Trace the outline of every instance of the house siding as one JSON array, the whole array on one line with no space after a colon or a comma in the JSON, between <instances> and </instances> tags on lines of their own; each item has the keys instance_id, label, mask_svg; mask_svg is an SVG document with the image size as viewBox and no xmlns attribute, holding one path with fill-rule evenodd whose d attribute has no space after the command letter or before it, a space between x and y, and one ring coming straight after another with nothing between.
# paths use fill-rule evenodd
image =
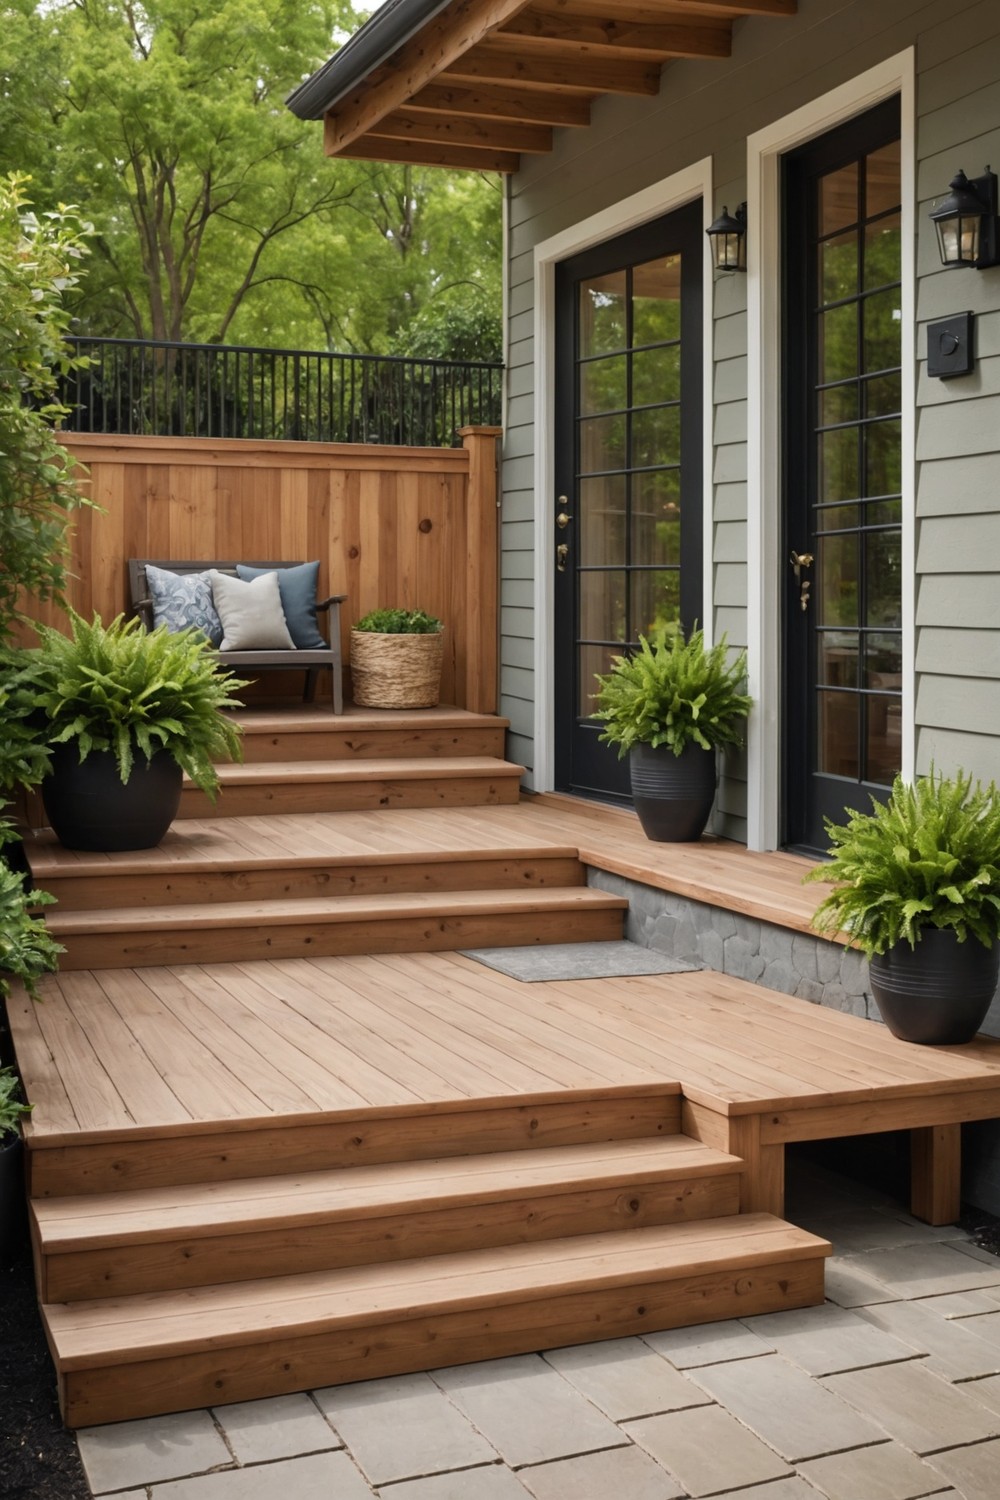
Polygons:
<instances>
[{"instance_id":1,"label":"house siding","mask_svg":"<svg viewBox=\"0 0 1000 1500\"><path fill-rule=\"evenodd\" d=\"M595 105L590 129L558 131L552 155L527 159L509 186L509 410L503 465L504 616L501 653L504 711L516 719L513 747L526 767L534 766L533 638L534 634L534 248L543 241L708 156L713 161L713 211L746 198L746 138L911 45L915 49L917 81L917 232L916 610L915 769L960 764L988 778L1000 772L1000 484L1000 270L948 272L940 268L928 210L960 165L972 175L1000 162L1000 9L995 0L878 1L800 0L798 16L774 21L754 17L735 24L732 58L723 62L679 61L667 67L657 99L605 98ZM714 283L712 453L712 628L739 647L747 642L747 278L727 276ZM925 376L926 322L968 308L977 313L977 368L971 376L945 382ZM727 761L716 820L717 831L738 839L746 838L746 787L742 763Z\"/></svg>"}]
</instances>

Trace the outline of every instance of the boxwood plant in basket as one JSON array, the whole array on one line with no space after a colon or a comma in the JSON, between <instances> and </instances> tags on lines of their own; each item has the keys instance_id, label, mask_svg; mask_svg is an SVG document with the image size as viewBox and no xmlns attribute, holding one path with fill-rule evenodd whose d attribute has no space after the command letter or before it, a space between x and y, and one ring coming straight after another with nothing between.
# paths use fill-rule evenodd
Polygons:
<instances>
[{"instance_id":1,"label":"boxwood plant in basket","mask_svg":"<svg viewBox=\"0 0 1000 1500\"><path fill-rule=\"evenodd\" d=\"M436 706L439 700L443 648L442 621L420 609L382 608L367 613L352 627L350 663L353 701L356 705L380 708L423 708Z\"/></svg>"},{"instance_id":2,"label":"boxwood plant in basket","mask_svg":"<svg viewBox=\"0 0 1000 1500\"><path fill-rule=\"evenodd\" d=\"M680 631L668 633L653 643L640 635L638 650L614 659L611 673L598 677L597 716L605 724L600 739L618 746L620 758L628 752L634 805L646 835L653 841L691 841L700 838L711 812L717 781L716 751L720 747L741 745L752 700L744 691L747 665L744 651L731 659L726 636L707 648L702 631L695 628L686 640Z\"/></svg>"},{"instance_id":3,"label":"boxwood plant in basket","mask_svg":"<svg viewBox=\"0 0 1000 1500\"><path fill-rule=\"evenodd\" d=\"M873 802L871 813L851 812L846 825L827 823L831 860L805 877L834 884L814 914L814 924L821 933L847 932L849 942L869 956L872 993L889 1030L905 1041L948 1046L969 1041L979 1029L996 990L1000 952L1000 797L993 782L985 787L960 771L953 777L938 776L933 769L912 786L897 777L885 804Z\"/></svg>"},{"instance_id":4,"label":"boxwood plant in basket","mask_svg":"<svg viewBox=\"0 0 1000 1500\"><path fill-rule=\"evenodd\" d=\"M208 641L194 629L172 633L161 627L147 633L138 620L118 616L105 627L97 615L89 622L70 612L70 635L39 625L40 649L30 652L13 694L50 749L51 769L42 784L43 801L53 829L67 847L94 850L140 849L157 844L178 811L183 774L213 799L218 786L216 759L241 759L240 731L221 710L240 706L232 694L245 683L218 668Z\"/></svg>"}]
</instances>

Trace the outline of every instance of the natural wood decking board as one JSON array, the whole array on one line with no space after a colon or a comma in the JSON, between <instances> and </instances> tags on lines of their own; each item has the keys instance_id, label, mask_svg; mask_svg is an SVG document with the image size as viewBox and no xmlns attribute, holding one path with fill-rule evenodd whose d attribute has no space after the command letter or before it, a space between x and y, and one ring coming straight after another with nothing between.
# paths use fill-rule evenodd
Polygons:
<instances>
[{"instance_id":1,"label":"natural wood decking board","mask_svg":"<svg viewBox=\"0 0 1000 1500\"><path fill-rule=\"evenodd\" d=\"M182 791L178 817L205 817L210 810L217 817L278 813L306 813L401 807L450 807L517 803L522 768L495 757L420 757L361 761L294 761L263 764L219 765L220 794L214 806L199 789L187 783Z\"/></svg>"},{"instance_id":2,"label":"natural wood decking board","mask_svg":"<svg viewBox=\"0 0 1000 1500\"><path fill-rule=\"evenodd\" d=\"M298 958L313 955L394 952L621 939L627 901L585 886L565 890L515 889L469 891L447 890L394 894L271 900L55 912L48 921L50 932L64 947L61 970L133 967L190 962L224 962L246 957Z\"/></svg>"},{"instance_id":3,"label":"natural wood decking board","mask_svg":"<svg viewBox=\"0 0 1000 1500\"><path fill-rule=\"evenodd\" d=\"M442 1254L497 1245L724 1216L738 1212L741 1162L680 1135L420 1161L129 1192L34 1201L32 1208L41 1254L41 1301L56 1302L125 1295Z\"/></svg>"},{"instance_id":4,"label":"natural wood decking board","mask_svg":"<svg viewBox=\"0 0 1000 1500\"><path fill-rule=\"evenodd\" d=\"M421 710L371 711L347 703L344 714L335 718L316 709L271 711L261 710L245 711L237 715L242 728L245 763L298 760L342 760L426 756L503 756L506 719L443 707Z\"/></svg>"},{"instance_id":5,"label":"natural wood decking board","mask_svg":"<svg viewBox=\"0 0 1000 1500\"><path fill-rule=\"evenodd\" d=\"M766 1215L720 1219L432 1257L414 1261L47 1307L44 1314L57 1356L66 1420L74 1426L289 1391L478 1358L484 1348L503 1354L683 1324L696 1304L700 1322L810 1305L823 1299L822 1265L829 1244Z\"/></svg>"}]
</instances>

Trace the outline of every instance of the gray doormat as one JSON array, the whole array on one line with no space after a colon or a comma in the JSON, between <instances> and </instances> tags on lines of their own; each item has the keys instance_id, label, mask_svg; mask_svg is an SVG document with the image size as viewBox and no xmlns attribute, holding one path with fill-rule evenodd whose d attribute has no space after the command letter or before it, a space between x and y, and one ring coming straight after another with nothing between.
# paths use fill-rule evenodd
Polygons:
<instances>
[{"instance_id":1,"label":"gray doormat","mask_svg":"<svg viewBox=\"0 0 1000 1500\"><path fill-rule=\"evenodd\" d=\"M688 972L696 966L627 941L606 941L494 948L475 950L459 950L467 957L523 982L624 977L638 975Z\"/></svg>"}]
</instances>

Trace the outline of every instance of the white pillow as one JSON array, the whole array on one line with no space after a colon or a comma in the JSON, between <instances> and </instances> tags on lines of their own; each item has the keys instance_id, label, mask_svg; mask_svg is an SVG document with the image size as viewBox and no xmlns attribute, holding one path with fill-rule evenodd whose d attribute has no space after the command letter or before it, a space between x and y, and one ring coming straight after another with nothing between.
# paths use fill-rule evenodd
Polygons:
<instances>
[{"instance_id":1,"label":"white pillow","mask_svg":"<svg viewBox=\"0 0 1000 1500\"><path fill-rule=\"evenodd\" d=\"M247 582L212 569L210 575L213 598L224 632L220 647L221 651L294 649L294 643L289 632L282 608L277 574L272 572Z\"/></svg>"}]
</instances>

